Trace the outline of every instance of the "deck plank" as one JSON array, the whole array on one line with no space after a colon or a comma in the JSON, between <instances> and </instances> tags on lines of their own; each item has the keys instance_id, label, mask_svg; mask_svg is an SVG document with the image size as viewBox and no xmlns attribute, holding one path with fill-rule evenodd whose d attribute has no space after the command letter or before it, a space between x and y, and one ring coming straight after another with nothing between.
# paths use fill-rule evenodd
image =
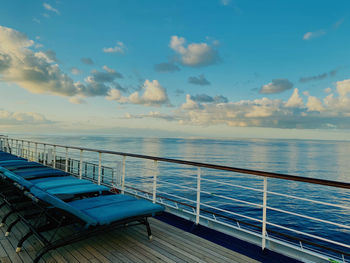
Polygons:
<instances>
[{"instance_id":1,"label":"deck plank","mask_svg":"<svg viewBox=\"0 0 350 263\"><path fill-rule=\"evenodd\" d=\"M217 262L230 263L257 263L257 261L194 235L152 218L150 221L153 236L153 240L149 241L147 235L146 229L144 225L135 226L119 229L66 246L52 251L45 255L40 262L55 263L65 263L70 262L77 263L81 262L102 263L119 262L124 263L163 262L167 263L188 262L206 262L213 263ZM31 262L42 245L35 237L30 237L23 245L23 250L19 253L14 252L19 238L28 231L27 227L22 223L18 223L13 229L9 237L3 237L7 227L0 228L0 263L24 263ZM63 236L73 230L68 228L61 229L58 235ZM0 211L0 219L6 211L3 207Z\"/></svg>"}]
</instances>

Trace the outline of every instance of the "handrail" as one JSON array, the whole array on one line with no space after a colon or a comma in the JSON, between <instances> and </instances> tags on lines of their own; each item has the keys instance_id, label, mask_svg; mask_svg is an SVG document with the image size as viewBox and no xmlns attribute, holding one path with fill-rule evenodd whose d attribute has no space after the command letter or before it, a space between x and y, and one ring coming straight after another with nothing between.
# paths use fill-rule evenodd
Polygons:
<instances>
[{"instance_id":1,"label":"handrail","mask_svg":"<svg viewBox=\"0 0 350 263\"><path fill-rule=\"evenodd\" d=\"M205 163L190 161L168 158L159 157L146 155L136 154L121 152L106 150L101 150L89 148L63 145L57 144L47 143L25 140L20 139L8 138L10 140L12 139L21 141L26 142L42 144L59 147L93 152L118 155L145 159L164 162L181 164L198 167L208 168L213 169L233 172L254 175L262 177L266 177L286 180L302 182L305 182L313 184L322 185L340 188L346 189L350 189L350 183L328 180L311 178L299 176L268 172L257 170L248 169L232 167Z\"/></svg>"}]
</instances>

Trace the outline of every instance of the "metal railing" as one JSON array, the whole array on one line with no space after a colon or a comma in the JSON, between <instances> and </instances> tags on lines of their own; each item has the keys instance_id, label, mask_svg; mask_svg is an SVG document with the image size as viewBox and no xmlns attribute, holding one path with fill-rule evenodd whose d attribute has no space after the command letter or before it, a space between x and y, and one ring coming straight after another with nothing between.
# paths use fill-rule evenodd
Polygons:
<instances>
[{"instance_id":1,"label":"metal railing","mask_svg":"<svg viewBox=\"0 0 350 263\"><path fill-rule=\"evenodd\" d=\"M285 253L292 257L292 251L296 251L294 256L301 254L328 260L339 260L343 262L348 262L350 255L350 200L341 196L350 196L350 183L260 171L196 162L136 154L113 151L109 151L31 141L0 136L0 144L1 150L69 172L80 178L89 178L97 183L111 186L123 193L128 193L164 205L168 211L191 220L196 224L201 224L224 231L226 233L238 236L255 243L259 242L262 249L268 248L272 250L283 247ZM296 185L307 194L318 192L333 193L333 196L319 196L315 199L303 196L297 196L298 192L290 194L291 189L290 184ZM297 218L297 222L310 222L310 229L289 223L291 218ZM332 233L318 234L325 231L312 231L312 228L326 229ZM327 218L329 210L335 217ZM312 204L298 207L300 203ZM322 206L321 210L312 206ZM271 191L269 187L278 189ZM339 216L341 220L335 221ZM283 204L287 208L281 208ZM332 236L338 237L332 240Z\"/></svg>"}]
</instances>

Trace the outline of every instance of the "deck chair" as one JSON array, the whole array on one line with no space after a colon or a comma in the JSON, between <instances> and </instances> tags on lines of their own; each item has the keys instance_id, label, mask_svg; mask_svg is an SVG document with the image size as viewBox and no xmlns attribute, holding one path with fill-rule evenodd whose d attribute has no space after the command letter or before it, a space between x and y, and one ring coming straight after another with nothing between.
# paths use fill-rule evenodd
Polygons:
<instances>
[{"instance_id":1,"label":"deck chair","mask_svg":"<svg viewBox=\"0 0 350 263\"><path fill-rule=\"evenodd\" d=\"M88 180L81 180L75 177L71 176L51 177L36 179L29 181L21 176L2 167L0 167L0 177L2 180L7 182L7 192L1 196L9 208L9 212L1 219L0 227L5 225L6 221L11 215L21 211L31 210L31 201L28 205L28 198L24 198L23 191L29 191L31 187L36 186L41 189L45 190L63 200L71 200L78 197L81 198L87 196L94 196L109 193L109 188L105 186L97 185ZM18 218L9 225L5 235L8 236L15 224L19 222Z\"/></svg>"},{"instance_id":2,"label":"deck chair","mask_svg":"<svg viewBox=\"0 0 350 263\"><path fill-rule=\"evenodd\" d=\"M164 211L163 207L157 204L144 200L137 199L133 197L125 195L117 195L113 194L81 199L68 202L63 201L53 195L34 186L30 190L27 195L32 198L33 202L43 209L43 211L47 211L47 218L50 218L49 222L45 222L39 226L30 225L30 231L19 243L16 251L20 250L24 240L32 235L36 235L45 245L37 254L33 262L38 262L43 255L49 251L93 236L125 225L129 223L139 224L143 224L147 227L148 238L152 238L150 226L148 222L148 217L153 216ZM62 225L66 225L68 220L69 224L74 224L80 226L80 230L63 238L58 239L52 242L43 236L43 232L54 229L57 231ZM52 217L56 220L56 224L52 224ZM44 209L51 208L47 210Z\"/></svg>"}]
</instances>

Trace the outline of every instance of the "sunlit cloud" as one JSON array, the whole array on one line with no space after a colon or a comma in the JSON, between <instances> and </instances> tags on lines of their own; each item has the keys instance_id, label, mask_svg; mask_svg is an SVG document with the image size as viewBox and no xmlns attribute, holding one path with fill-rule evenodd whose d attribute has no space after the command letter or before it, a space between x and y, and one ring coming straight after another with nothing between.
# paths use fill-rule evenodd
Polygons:
<instances>
[{"instance_id":1,"label":"sunlit cloud","mask_svg":"<svg viewBox=\"0 0 350 263\"><path fill-rule=\"evenodd\" d=\"M57 9L52 7L51 5L47 3L43 3L43 7L47 10L55 13L59 15L60 13Z\"/></svg>"},{"instance_id":2,"label":"sunlit cloud","mask_svg":"<svg viewBox=\"0 0 350 263\"><path fill-rule=\"evenodd\" d=\"M303 36L303 40L311 40L311 39L320 37L326 34L326 31L324 30L317 30L319 31L309 32L305 33Z\"/></svg>"},{"instance_id":3,"label":"sunlit cloud","mask_svg":"<svg viewBox=\"0 0 350 263\"><path fill-rule=\"evenodd\" d=\"M192 43L187 45L185 38L176 36L172 36L169 44L170 48L176 52L178 62L185 66L196 67L201 67L210 65L215 64L220 60L217 50L212 47L206 43Z\"/></svg>"},{"instance_id":4,"label":"sunlit cloud","mask_svg":"<svg viewBox=\"0 0 350 263\"><path fill-rule=\"evenodd\" d=\"M1 126L24 125L22 124L31 125L50 124L54 123L51 121L46 119L44 115L38 113L28 112L13 112L7 111L3 109L0 109L0 128Z\"/></svg>"},{"instance_id":5,"label":"sunlit cloud","mask_svg":"<svg viewBox=\"0 0 350 263\"><path fill-rule=\"evenodd\" d=\"M160 113L154 114L149 114L129 115L129 118L150 118L176 121L180 124L189 125L207 126L224 125L235 127L259 127L282 128L293 128L314 129L323 128L327 129L331 128L346 129L350 129L350 80L336 82L337 90L336 94L331 93L322 100L311 95L307 92L303 92L307 102L305 104L297 88L286 102L280 99L274 99L264 98L252 100L243 100L235 102L230 102L226 100L218 101L214 102L206 96L197 96L186 95L186 102L173 111L169 114Z\"/></svg>"},{"instance_id":6,"label":"sunlit cloud","mask_svg":"<svg viewBox=\"0 0 350 263\"><path fill-rule=\"evenodd\" d=\"M114 47L104 48L103 47L103 52L106 53L117 53L124 54L126 49L126 48L123 42L119 41L117 41L116 45Z\"/></svg>"},{"instance_id":7,"label":"sunlit cloud","mask_svg":"<svg viewBox=\"0 0 350 263\"><path fill-rule=\"evenodd\" d=\"M111 89L106 97L107 100L113 100L123 104L137 104L147 106L160 106L165 104L170 105L170 104L166 89L161 86L157 80L150 81L146 80L143 85L142 92L133 92L130 96L126 97L122 95L120 91L116 89Z\"/></svg>"}]
</instances>

